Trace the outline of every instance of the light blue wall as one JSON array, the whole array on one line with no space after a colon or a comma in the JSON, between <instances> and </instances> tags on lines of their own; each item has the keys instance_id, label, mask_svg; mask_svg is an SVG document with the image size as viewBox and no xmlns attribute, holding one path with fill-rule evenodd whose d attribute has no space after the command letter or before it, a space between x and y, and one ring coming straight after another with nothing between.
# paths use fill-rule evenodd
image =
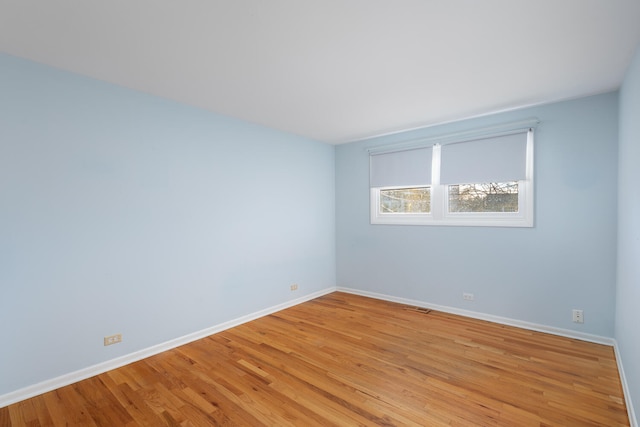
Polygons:
<instances>
[{"instance_id":1,"label":"light blue wall","mask_svg":"<svg viewBox=\"0 0 640 427\"><path fill-rule=\"evenodd\" d=\"M0 54L0 337L0 396L5 393L249 314L335 285L334 147ZM124 343L104 348L103 336L122 332ZM293 294L288 286L298 282L299 290Z\"/></svg>"},{"instance_id":2,"label":"light blue wall","mask_svg":"<svg viewBox=\"0 0 640 427\"><path fill-rule=\"evenodd\" d=\"M4 338L0 356L0 395L336 285L349 287L605 336L613 336L616 263L616 214L618 95L614 93L516 111L339 146L333 147L0 54L0 333ZM536 135L536 226L531 229L458 227L383 226L369 224L368 161L367 147L514 121L535 116L542 120ZM640 394L640 340L634 326L639 320L634 305L640 298L640 226L640 199L621 196L619 219L618 301L615 328L636 408ZM640 178L635 162L640 156L640 58L637 54L620 95L620 194L635 194L634 185ZM103 348L102 337L116 332L124 335L124 343ZM571 323L570 309L585 309L585 325ZM474 292L476 301L462 301L461 292ZM300 284L298 294L289 292L290 283Z\"/></svg>"},{"instance_id":3,"label":"light blue wall","mask_svg":"<svg viewBox=\"0 0 640 427\"><path fill-rule=\"evenodd\" d=\"M640 191L637 186L640 181L640 48L639 48L628 71L620 92L619 184L618 217L618 262L617 303L615 335L619 346L631 399L636 412L640 410L640 333L638 327L640 323L640 311L638 307L640 303Z\"/></svg>"},{"instance_id":4,"label":"light blue wall","mask_svg":"<svg viewBox=\"0 0 640 427\"><path fill-rule=\"evenodd\" d=\"M347 144L336 148L337 285L409 299L609 337L613 336L614 320L616 259L616 207L618 99L617 92L515 111ZM369 158L366 148L526 119L534 116L541 120L535 138L535 228L509 228L369 225ZM575 308L584 310L585 324L572 323L570 311ZM474 293L476 301L463 301L462 292Z\"/></svg>"}]
</instances>

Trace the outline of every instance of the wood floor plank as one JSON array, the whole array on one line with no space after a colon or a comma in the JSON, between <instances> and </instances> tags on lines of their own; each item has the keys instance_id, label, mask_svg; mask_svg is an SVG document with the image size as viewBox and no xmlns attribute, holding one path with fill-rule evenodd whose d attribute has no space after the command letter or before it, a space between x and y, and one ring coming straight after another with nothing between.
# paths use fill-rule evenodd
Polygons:
<instances>
[{"instance_id":1,"label":"wood floor plank","mask_svg":"<svg viewBox=\"0 0 640 427\"><path fill-rule=\"evenodd\" d=\"M4 408L0 408L0 426L10 426L11 424L10 416L8 407L2 407Z\"/></svg>"},{"instance_id":2,"label":"wood floor plank","mask_svg":"<svg viewBox=\"0 0 640 427\"><path fill-rule=\"evenodd\" d=\"M433 311L429 312L389 302L336 292L75 384L0 409L0 427L39 426L357 426L629 426L613 348L605 346Z\"/></svg>"}]
</instances>

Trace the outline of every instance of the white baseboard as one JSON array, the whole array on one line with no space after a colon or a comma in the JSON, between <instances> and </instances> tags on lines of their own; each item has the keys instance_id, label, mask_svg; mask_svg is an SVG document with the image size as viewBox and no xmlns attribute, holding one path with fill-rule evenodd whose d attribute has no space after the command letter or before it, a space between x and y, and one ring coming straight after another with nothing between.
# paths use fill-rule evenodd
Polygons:
<instances>
[{"instance_id":1,"label":"white baseboard","mask_svg":"<svg viewBox=\"0 0 640 427\"><path fill-rule=\"evenodd\" d=\"M354 294L409 305L428 308L435 310L522 328L606 345L613 346L620 375L631 427L638 427L637 421L632 403L629 397L629 391L622 363L615 339L558 328L451 307L432 304L417 300L341 287L331 287L305 296L204 329L181 337L76 371L17 390L0 396L0 408L106 372L200 339L262 317L336 291Z\"/></svg>"},{"instance_id":2,"label":"white baseboard","mask_svg":"<svg viewBox=\"0 0 640 427\"><path fill-rule=\"evenodd\" d=\"M610 346L614 346L615 340L612 338L596 335L544 325L498 316L446 306L433 304L422 301L354 289L341 287L336 287L337 291L343 292L409 305L427 308L434 310L492 322L505 325L517 327L524 329L556 335Z\"/></svg>"},{"instance_id":3,"label":"white baseboard","mask_svg":"<svg viewBox=\"0 0 640 427\"><path fill-rule=\"evenodd\" d=\"M626 378L617 342L618 341L614 340L614 350L615 354L620 377L622 385L625 398L625 401L630 422L630 427L639 427L632 401L630 398L630 392L628 384Z\"/></svg>"},{"instance_id":4,"label":"white baseboard","mask_svg":"<svg viewBox=\"0 0 640 427\"><path fill-rule=\"evenodd\" d=\"M321 296L334 292L337 288L331 287L320 291L237 318L175 339L122 356L85 368L8 393L0 396L0 408L48 392L129 364L160 353L217 333L259 318L282 310Z\"/></svg>"}]
</instances>

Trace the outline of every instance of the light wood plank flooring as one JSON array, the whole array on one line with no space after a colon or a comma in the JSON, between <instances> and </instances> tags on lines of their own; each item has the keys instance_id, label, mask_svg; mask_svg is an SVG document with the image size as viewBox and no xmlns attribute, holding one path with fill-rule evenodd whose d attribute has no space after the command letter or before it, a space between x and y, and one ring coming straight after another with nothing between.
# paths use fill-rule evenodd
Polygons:
<instances>
[{"instance_id":1,"label":"light wood plank flooring","mask_svg":"<svg viewBox=\"0 0 640 427\"><path fill-rule=\"evenodd\" d=\"M259 426L350 426L354 425L411 426L629 426L613 348L438 312L425 313L397 304L336 292L115 370L1 409L0 426L201 426L218 425Z\"/></svg>"}]
</instances>

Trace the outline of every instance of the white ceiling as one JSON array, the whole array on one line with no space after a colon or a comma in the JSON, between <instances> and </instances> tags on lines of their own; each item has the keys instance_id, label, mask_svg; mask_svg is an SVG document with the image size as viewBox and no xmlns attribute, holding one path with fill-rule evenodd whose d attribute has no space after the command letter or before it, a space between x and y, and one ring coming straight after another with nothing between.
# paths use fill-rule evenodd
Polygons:
<instances>
[{"instance_id":1,"label":"white ceiling","mask_svg":"<svg viewBox=\"0 0 640 427\"><path fill-rule=\"evenodd\" d=\"M0 51L145 92L330 143L337 143L524 106L617 90L640 38L640 0L203 0L0 0Z\"/></svg>"}]
</instances>

